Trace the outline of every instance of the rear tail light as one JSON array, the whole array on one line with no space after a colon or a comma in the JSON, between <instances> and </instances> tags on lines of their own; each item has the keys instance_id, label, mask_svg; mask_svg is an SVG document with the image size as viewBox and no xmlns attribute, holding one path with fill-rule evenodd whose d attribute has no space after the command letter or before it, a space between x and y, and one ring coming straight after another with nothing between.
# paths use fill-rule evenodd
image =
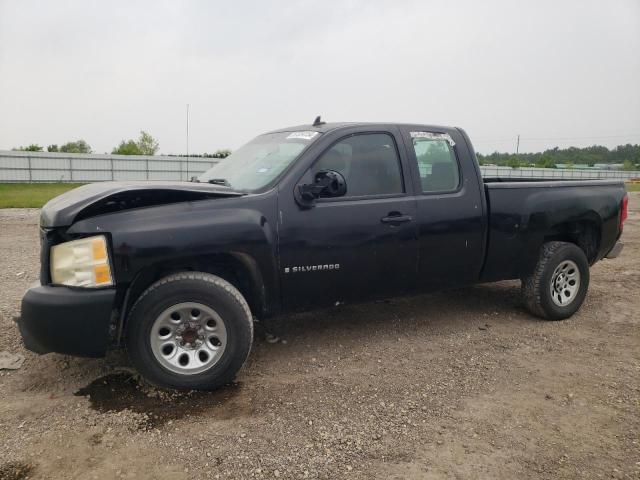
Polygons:
<instances>
[{"instance_id":1,"label":"rear tail light","mask_svg":"<svg viewBox=\"0 0 640 480\"><path fill-rule=\"evenodd\" d=\"M626 193L622 200L621 205L620 226L620 232L622 232L623 231L624 223L628 216L628 196Z\"/></svg>"}]
</instances>

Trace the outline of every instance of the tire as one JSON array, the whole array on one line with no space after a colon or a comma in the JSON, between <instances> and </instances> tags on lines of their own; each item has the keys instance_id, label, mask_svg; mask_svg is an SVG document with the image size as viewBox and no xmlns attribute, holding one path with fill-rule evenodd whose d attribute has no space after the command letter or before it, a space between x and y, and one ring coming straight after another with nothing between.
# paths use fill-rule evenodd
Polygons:
<instances>
[{"instance_id":1,"label":"tire","mask_svg":"<svg viewBox=\"0 0 640 480\"><path fill-rule=\"evenodd\" d=\"M182 272L165 277L150 286L138 299L129 313L126 328L126 345L130 360L143 377L157 386L185 390L212 390L231 382L248 357L253 339L253 324L251 312L245 299L233 285L221 278L211 274L199 272Z\"/></svg>"},{"instance_id":2,"label":"tire","mask_svg":"<svg viewBox=\"0 0 640 480\"><path fill-rule=\"evenodd\" d=\"M525 306L533 314L546 320L560 320L570 317L579 309L583 302L589 286L589 265L585 253L575 244L565 242L553 241L544 244L541 248L539 258L534 270L531 274L522 279L522 295Z\"/></svg>"}]
</instances>

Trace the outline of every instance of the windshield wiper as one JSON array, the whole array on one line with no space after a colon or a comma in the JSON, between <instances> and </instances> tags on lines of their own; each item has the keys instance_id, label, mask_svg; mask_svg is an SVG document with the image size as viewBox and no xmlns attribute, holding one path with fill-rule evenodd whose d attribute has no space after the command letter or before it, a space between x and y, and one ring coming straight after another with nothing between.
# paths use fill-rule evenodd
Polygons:
<instances>
[{"instance_id":1,"label":"windshield wiper","mask_svg":"<svg viewBox=\"0 0 640 480\"><path fill-rule=\"evenodd\" d=\"M224 186L231 187L231 184L226 179L222 178L216 178L212 179L209 179L208 182L210 184L222 185Z\"/></svg>"}]
</instances>

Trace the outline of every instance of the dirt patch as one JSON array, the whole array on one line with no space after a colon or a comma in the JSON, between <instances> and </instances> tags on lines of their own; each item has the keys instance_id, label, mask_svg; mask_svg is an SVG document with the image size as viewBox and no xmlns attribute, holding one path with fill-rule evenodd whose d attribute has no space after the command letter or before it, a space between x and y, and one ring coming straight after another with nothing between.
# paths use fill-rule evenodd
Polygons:
<instances>
[{"instance_id":1,"label":"dirt patch","mask_svg":"<svg viewBox=\"0 0 640 480\"><path fill-rule=\"evenodd\" d=\"M26 463L18 462L8 462L0 465L0 480L21 480L28 479L30 474L32 473L34 469L32 465Z\"/></svg>"},{"instance_id":2,"label":"dirt patch","mask_svg":"<svg viewBox=\"0 0 640 480\"><path fill-rule=\"evenodd\" d=\"M571 319L551 323L532 317L521 305L518 282L504 282L365 305L354 305L278 318L268 327L280 340L272 343L258 332L250 358L238 377L239 385L211 394L176 393L153 389L130 373L127 356L113 352L104 359L84 359L52 354L40 357L24 350L11 317L19 314L21 295L38 276L37 211L0 211L0 350L26 355L20 370L0 372L0 466L18 459L35 468L28 476L51 479L216 479L265 478L361 479L516 478L521 479L640 478L640 216L640 193L632 193L624 237L625 248L620 258L598 262L591 270L591 283L584 306Z\"/></svg>"},{"instance_id":3,"label":"dirt patch","mask_svg":"<svg viewBox=\"0 0 640 480\"><path fill-rule=\"evenodd\" d=\"M179 392L157 389L140 380L140 376L126 372L115 372L99 378L74 393L77 396L84 396L88 398L92 409L102 413L131 411L145 415L145 420L140 423L140 428L157 428L169 421L180 419L186 416L196 416L205 413L227 419L231 418L236 414L240 416L246 413L233 408L234 398L239 394L242 387L240 383L232 383L214 392Z\"/></svg>"}]
</instances>

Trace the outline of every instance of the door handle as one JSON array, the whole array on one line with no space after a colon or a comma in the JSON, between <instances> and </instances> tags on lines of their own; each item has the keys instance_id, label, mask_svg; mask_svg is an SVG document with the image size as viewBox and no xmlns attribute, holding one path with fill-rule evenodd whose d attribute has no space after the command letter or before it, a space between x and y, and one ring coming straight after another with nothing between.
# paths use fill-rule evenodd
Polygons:
<instances>
[{"instance_id":1,"label":"door handle","mask_svg":"<svg viewBox=\"0 0 640 480\"><path fill-rule=\"evenodd\" d=\"M381 218L381 223L387 223L393 225L399 225L399 224L412 221L412 217L409 215L404 215L399 212L392 212L387 216Z\"/></svg>"}]
</instances>

